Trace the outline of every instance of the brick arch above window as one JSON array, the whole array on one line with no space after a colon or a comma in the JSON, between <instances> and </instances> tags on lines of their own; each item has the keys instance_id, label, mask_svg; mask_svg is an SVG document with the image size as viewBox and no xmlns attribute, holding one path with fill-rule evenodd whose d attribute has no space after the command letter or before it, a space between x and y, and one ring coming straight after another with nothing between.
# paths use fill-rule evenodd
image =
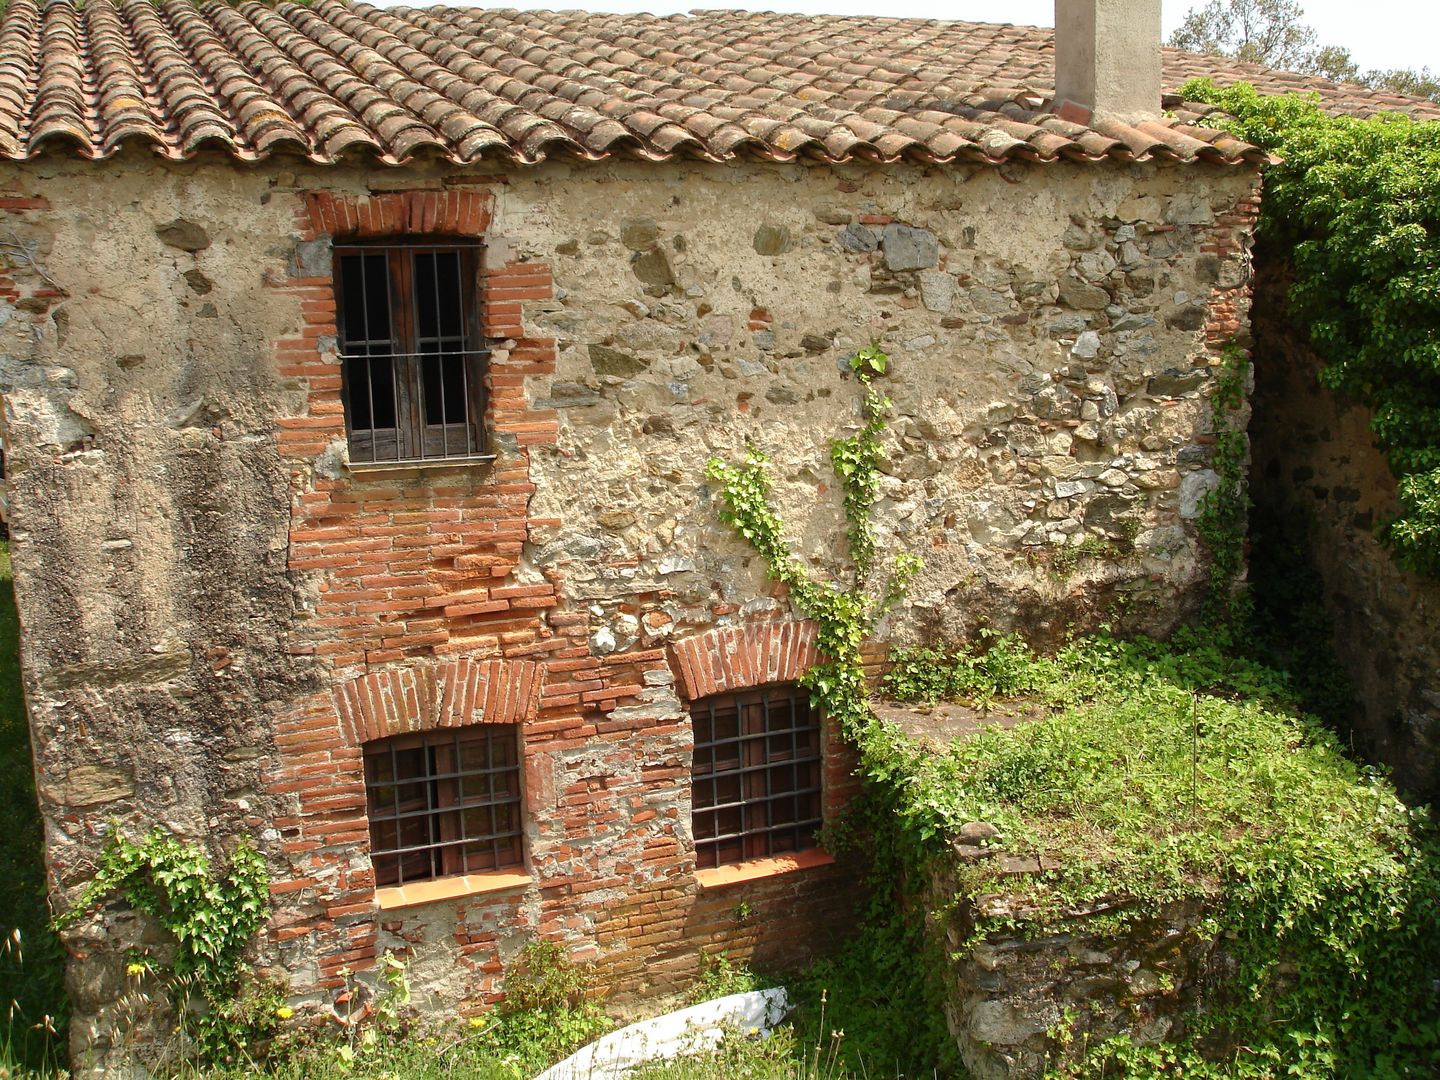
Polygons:
<instances>
[{"instance_id":1,"label":"brick arch above window","mask_svg":"<svg viewBox=\"0 0 1440 1080\"><path fill-rule=\"evenodd\" d=\"M352 240L404 236L481 237L487 229L491 219L492 197L488 192L471 190L419 190L365 195L352 195L321 191L305 193L305 205L311 231L316 236L328 235L339 239Z\"/></svg>"},{"instance_id":2,"label":"brick arch above window","mask_svg":"<svg viewBox=\"0 0 1440 1080\"><path fill-rule=\"evenodd\" d=\"M816 627L812 621L791 621L782 623L765 623L719 628L676 642L672 647L673 665L682 695L692 701L710 695L778 682L793 682L820 659L815 643Z\"/></svg>"},{"instance_id":3,"label":"brick arch above window","mask_svg":"<svg viewBox=\"0 0 1440 1080\"><path fill-rule=\"evenodd\" d=\"M530 661L455 659L399 668L388 668L344 682L334 690L342 734L350 746L401 734L464 726L479 723L516 724L533 719L538 707L542 681L541 665Z\"/></svg>"}]
</instances>

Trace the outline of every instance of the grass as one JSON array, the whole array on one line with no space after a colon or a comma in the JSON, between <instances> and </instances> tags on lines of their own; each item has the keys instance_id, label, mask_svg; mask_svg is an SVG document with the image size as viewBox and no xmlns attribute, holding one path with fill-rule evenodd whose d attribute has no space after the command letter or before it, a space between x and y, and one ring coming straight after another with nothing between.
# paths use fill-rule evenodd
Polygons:
<instances>
[{"instance_id":1,"label":"grass","mask_svg":"<svg viewBox=\"0 0 1440 1080\"><path fill-rule=\"evenodd\" d=\"M1002 881L1003 868L991 859L961 873L960 887L973 893L1002 892L1027 908L1026 933L1061 932L1073 924L1069 912L1123 896L1128 904L1115 920L1146 919L1174 900L1206 903L1206 934L1223 939L1234 967L1217 994L1226 1004L1194 1019L1191 1036L1176 1049L1102 1048L1108 1059L1092 1061L1096 1075L1165 1076L1165 1060L1181 1060L1186 1076L1431 1076L1440 1065L1440 1025L1433 979L1440 966L1440 833L1426 808L1406 806L1381 771L1352 761L1332 732L1297 707L1302 681L1245 658L1217 631L1185 630L1168 643L1100 637L1074 640L1052 657L1037 656L1015 637L992 635L977 648L901 654L889 678L890 693L911 700L958 699L980 708L1004 698L1037 705L1044 717L1010 731L992 727L943 753L925 755L897 742L893 774L902 778L892 811L905 836L928 850L971 820L993 823L1006 850L1042 860L1045 872ZM1002 915L977 919L976 933L1014 931ZM1203 1058L1217 1046L1234 1046L1235 1061L1211 1067Z\"/></svg>"},{"instance_id":2,"label":"grass","mask_svg":"<svg viewBox=\"0 0 1440 1080\"><path fill-rule=\"evenodd\" d=\"M19 666L19 622L13 594L8 544L0 544L0 823L0 936L0 1008L6 1010L0 1028L0 1076L6 1061L44 1068L63 1058L63 1027L68 1008L63 989L63 951L49 926L43 858L43 831L36 802L30 741Z\"/></svg>"}]
</instances>

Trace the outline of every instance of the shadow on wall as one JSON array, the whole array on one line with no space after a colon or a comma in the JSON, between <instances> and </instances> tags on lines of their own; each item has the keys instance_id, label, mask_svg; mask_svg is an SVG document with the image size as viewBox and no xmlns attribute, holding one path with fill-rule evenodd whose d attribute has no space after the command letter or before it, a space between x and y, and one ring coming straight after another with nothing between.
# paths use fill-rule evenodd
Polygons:
<instances>
[{"instance_id":1,"label":"shadow on wall","mask_svg":"<svg viewBox=\"0 0 1440 1080\"><path fill-rule=\"evenodd\" d=\"M1403 795L1423 803L1440 797L1440 602L1440 584L1399 568L1374 532L1394 512L1395 482L1369 431L1371 411L1320 386L1320 360L1287 314L1286 293L1293 279L1287 266L1269 257L1263 245L1257 249L1254 316L1256 386L1253 395L1252 456L1251 578L1260 634L1275 645L1277 665L1295 673L1309 708L1328 719L1362 757L1388 767Z\"/></svg>"},{"instance_id":2,"label":"shadow on wall","mask_svg":"<svg viewBox=\"0 0 1440 1080\"><path fill-rule=\"evenodd\" d=\"M0 821L6 826L0 830L0 934L6 939L0 949L0 1068L18 1063L38 1068L64 1063L63 1029L69 1006L63 989L64 961L62 948L49 927L42 845L43 835L33 782L33 761L18 658L19 624L12 586L8 543L0 544Z\"/></svg>"}]
</instances>

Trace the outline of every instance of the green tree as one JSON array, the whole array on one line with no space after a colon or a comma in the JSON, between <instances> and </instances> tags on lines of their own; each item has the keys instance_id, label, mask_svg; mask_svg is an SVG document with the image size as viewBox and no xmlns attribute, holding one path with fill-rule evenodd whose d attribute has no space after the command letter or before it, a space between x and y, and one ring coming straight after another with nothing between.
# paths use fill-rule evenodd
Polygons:
<instances>
[{"instance_id":1,"label":"green tree","mask_svg":"<svg viewBox=\"0 0 1440 1080\"><path fill-rule=\"evenodd\" d=\"M1347 81L1401 95L1427 99L1440 103L1440 76L1432 75L1430 67L1362 70L1346 47L1333 45L1319 46L1316 32L1304 20L1304 10L1296 0L1210 0L1205 6L1192 9L1168 41L1170 45L1191 51L1234 58L1277 68L1318 75L1336 82Z\"/></svg>"},{"instance_id":2,"label":"green tree","mask_svg":"<svg viewBox=\"0 0 1440 1080\"><path fill-rule=\"evenodd\" d=\"M1171 45L1191 51L1226 56L1279 68L1302 70L1318 49L1316 32L1303 22L1304 10L1293 0L1211 0L1202 8L1192 9L1170 39Z\"/></svg>"}]
</instances>

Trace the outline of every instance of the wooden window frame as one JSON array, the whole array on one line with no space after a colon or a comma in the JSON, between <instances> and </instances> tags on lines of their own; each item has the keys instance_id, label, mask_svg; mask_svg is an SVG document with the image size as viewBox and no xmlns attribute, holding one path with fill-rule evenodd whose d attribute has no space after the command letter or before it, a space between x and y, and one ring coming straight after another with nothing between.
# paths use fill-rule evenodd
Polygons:
<instances>
[{"instance_id":1,"label":"wooden window frame","mask_svg":"<svg viewBox=\"0 0 1440 1080\"><path fill-rule=\"evenodd\" d=\"M487 447L485 418L488 404L485 383L489 353L484 344L480 297L483 245L473 238L415 237L341 242L333 247L333 273L338 347L342 371L342 392L351 465L361 467L405 467L427 464L494 460ZM347 340L347 257L385 255L385 298L390 338ZM459 258L460 333L445 335L440 325L441 288L438 272L432 297L417 296L416 256L453 254ZM431 424L424 398L426 357L443 357L442 365L457 359L462 371L464 419ZM395 426L356 428L352 398L363 389L373 394L373 362L378 359L390 361ZM429 338L421 334L418 307L423 302L435 303L436 333ZM373 396L369 408L371 425L376 422ZM358 293L368 302L363 285Z\"/></svg>"},{"instance_id":2,"label":"wooden window frame","mask_svg":"<svg viewBox=\"0 0 1440 1080\"><path fill-rule=\"evenodd\" d=\"M524 804L521 733L519 724L478 724L393 736L368 742L362 745L367 818L377 888L524 868ZM483 766L463 767L466 747L484 745ZM420 768L401 773L401 755L420 750ZM490 828L472 828L466 823L471 814L489 815Z\"/></svg>"},{"instance_id":3,"label":"wooden window frame","mask_svg":"<svg viewBox=\"0 0 1440 1080\"><path fill-rule=\"evenodd\" d=\"M808 693L791 683L767 685L722 693L692 701L688 707L695 734L692 768L692 830L698 871L815 850L824 814L824 734L821 714L810 706ZM732 734L720 732L718 724L732 713L736 717ZM773 722L777 717L789 721L786 727ZM726 828L727 816L739 826Z\"/></svg>"}]
</instances>

